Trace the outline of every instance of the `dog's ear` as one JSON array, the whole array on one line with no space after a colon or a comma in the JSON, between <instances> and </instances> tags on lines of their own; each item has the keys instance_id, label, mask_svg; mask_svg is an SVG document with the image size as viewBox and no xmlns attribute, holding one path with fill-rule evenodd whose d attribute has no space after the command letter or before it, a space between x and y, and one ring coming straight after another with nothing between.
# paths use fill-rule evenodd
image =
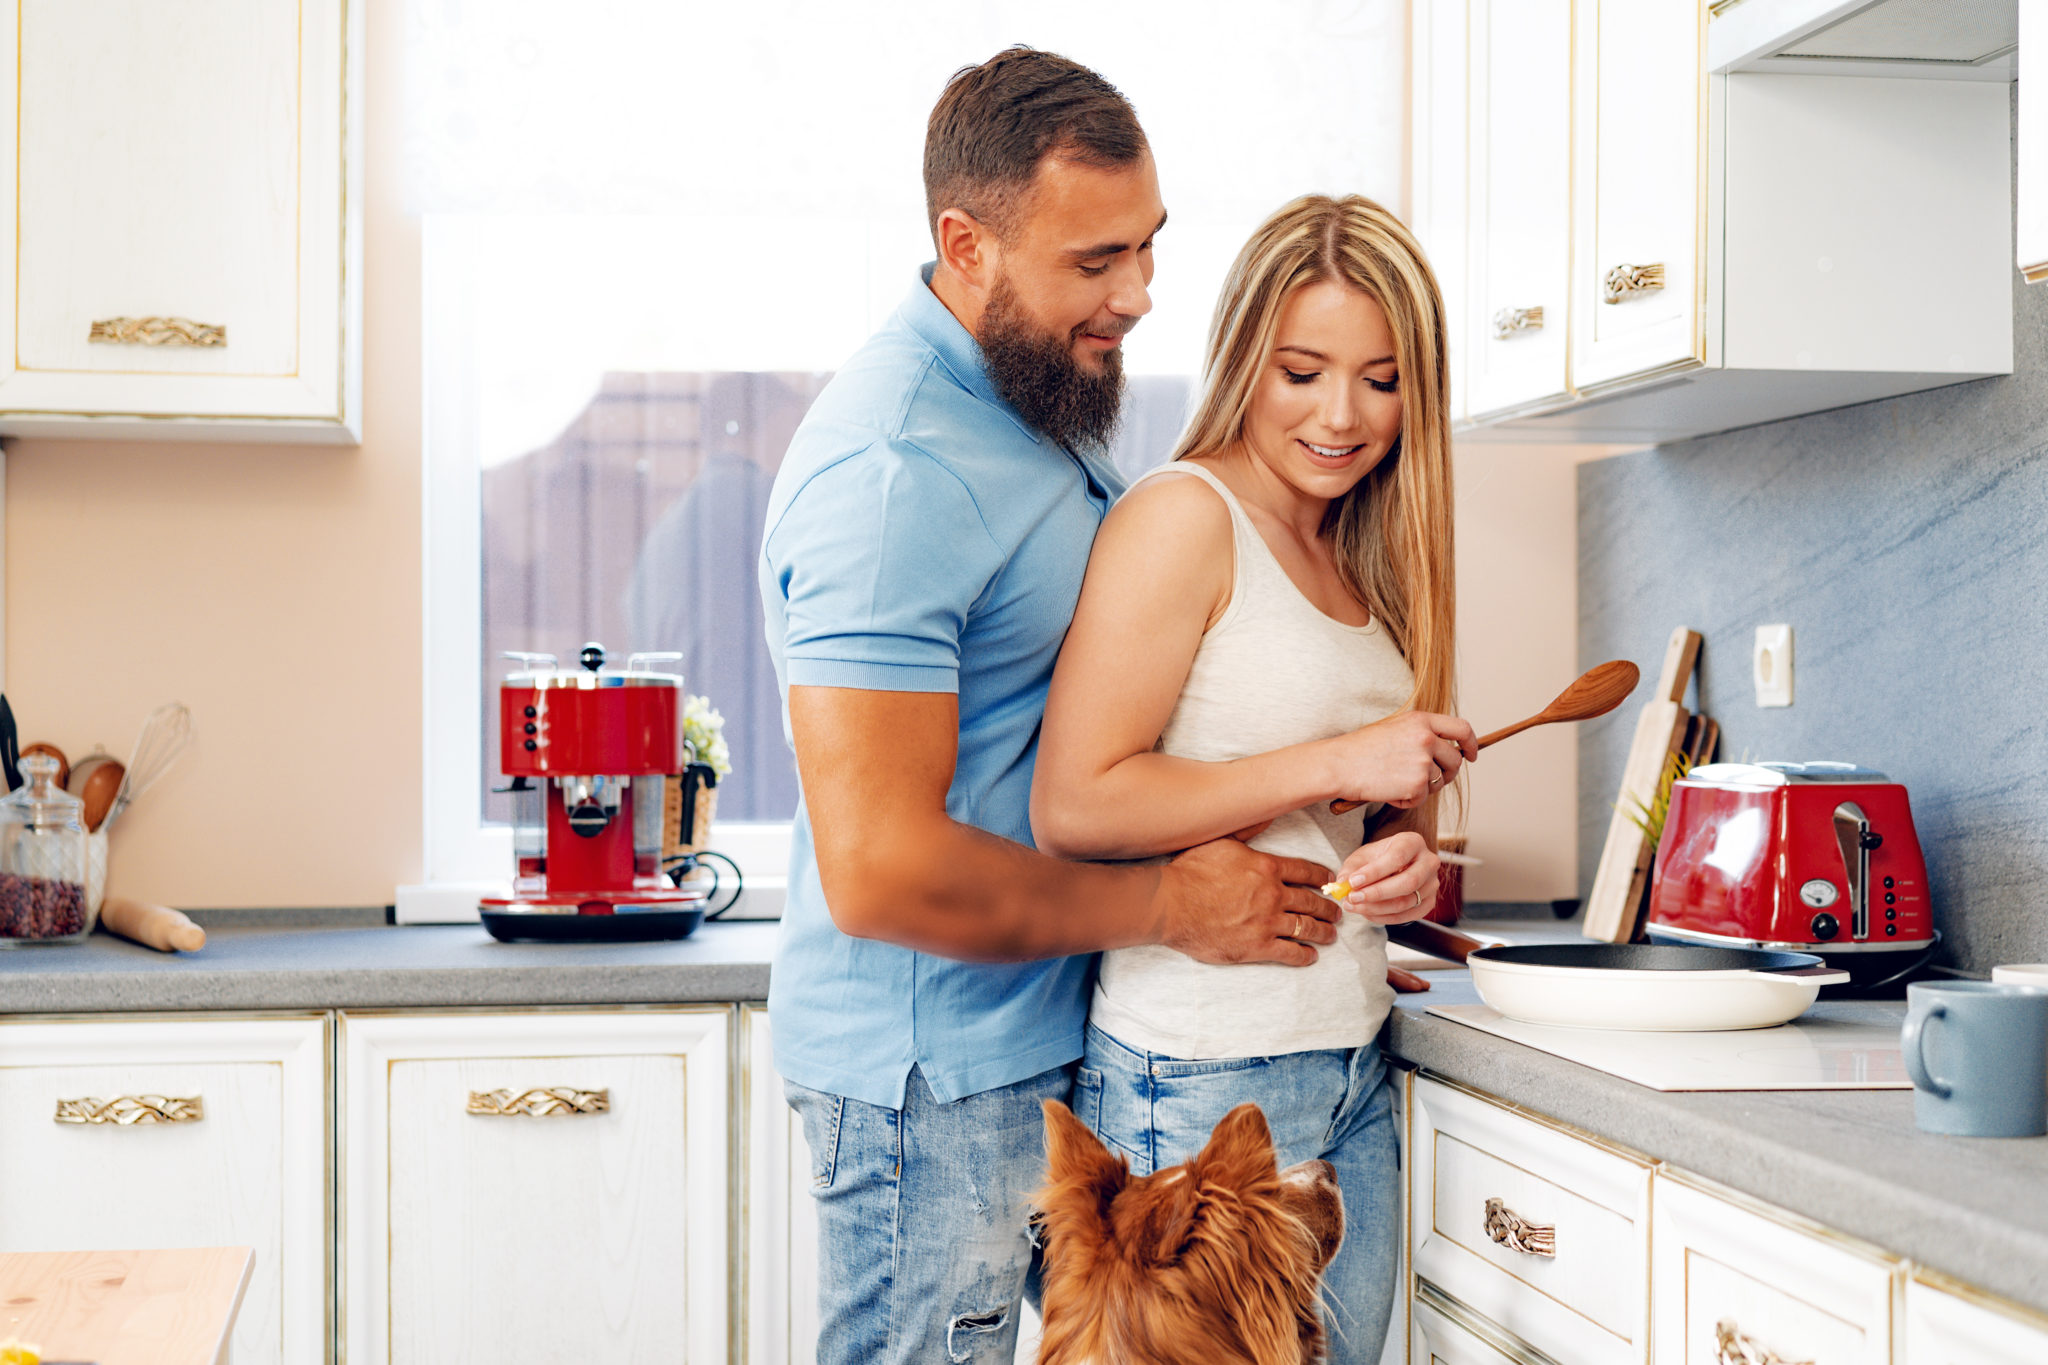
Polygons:
<instances>
[{"instance_id":1,"label":"dog's ear","mask_svg":"<svg viewBox=\"0 0 2048 1365\"><path fill-rule=\"evenodd\" d=\"M1099 1139L1061 1102L1047 1099L1042 1105L1045 1121L1048 1185L1075 1181L1106 1186L1105 1193L1112 1194L1124 1184L1128 1174L1127 1164L1113 1156Z\"/></svg>"},{"instance_id":2,"label":"dog's ear","mask_svg":"<svg viewBox=\"0 0 2048 1365\"><path fill-rule=\"evenodd\" d=\"M1207 1144L1190 1166L1205 1178L1234 1189L1243 1189L1258 1181L1277 1179L1277 1163L1269 1127L1261 1109L1254 1103L1247 1102L1234 1108L1217 1124Z\"/></svg>"}]
</instances>

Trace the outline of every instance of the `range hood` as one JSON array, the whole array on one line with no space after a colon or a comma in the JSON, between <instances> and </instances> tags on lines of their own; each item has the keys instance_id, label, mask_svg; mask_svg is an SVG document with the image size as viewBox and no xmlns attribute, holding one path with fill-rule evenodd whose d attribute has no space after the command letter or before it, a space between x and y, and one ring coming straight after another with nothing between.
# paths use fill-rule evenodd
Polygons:
<instances>
[{"instance_id":1,"label":"range hood","mask_svg":"<svg viewBox=\"0 0 2048 1365\"><path fill-rule=\"evenodd\" d=\"M1884 75L2011 82L2018 41L2017 0L1781 0L1723 0L1710 6L1707 65L1711 72L1762 71L1825 75Z\"/></svg>"}]
</instances>

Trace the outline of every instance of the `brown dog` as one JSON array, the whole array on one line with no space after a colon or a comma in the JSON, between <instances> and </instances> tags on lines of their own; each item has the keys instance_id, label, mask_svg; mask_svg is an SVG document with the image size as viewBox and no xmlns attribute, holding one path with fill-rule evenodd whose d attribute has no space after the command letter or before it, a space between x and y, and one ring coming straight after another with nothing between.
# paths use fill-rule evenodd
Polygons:
<instances>
[{"instance_id":1,"label":"brown dog","mask_svg":"<svg viewBox=\"0 0 2048 1365\"><path fill-rule=\"evenodd\" d=\"M1182 1365L1193 1360L1226 1365L1310 1365L1323 1357L1324 1337L1318 1294L1319 1278L1341 1244L1344 1214L1329 1163L1310 1161L1279 1171L1266 1118L1255 1104L1238 1105L1217 1125L1203 1151L1187 1163L1136 1179L1063 1104L1045 1102L1049 1180L1037 1199L1044 1250L1042 1365Z\"/></svg>"}]
</instances>

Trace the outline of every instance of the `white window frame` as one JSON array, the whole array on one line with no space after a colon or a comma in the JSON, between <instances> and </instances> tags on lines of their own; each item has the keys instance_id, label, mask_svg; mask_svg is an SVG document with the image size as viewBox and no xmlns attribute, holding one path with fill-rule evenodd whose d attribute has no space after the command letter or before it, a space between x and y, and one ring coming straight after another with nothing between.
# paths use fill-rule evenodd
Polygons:
<instances>
[{"instance_id":1,"label":"white window frame","mask_svg":"<svg viewBox=\"0 0 2048 1365\"><path fill-rule=\"evenodd\" d=\"M510 826L486 824L481 815L483 692L474 673L482 645L481 482L476 464L473 414L450 399L452 386L433 377L452 375L467 338L467 298L475 283L461 267L459 254L437 245L432 214L422 219L422 736L423 881L396 888L395 917L400 924L476 922L480 897L509 891L512 855ZM780 913L789 862L792 822L720 821L716 824L716 848L740 866L747 888L733 918L772 917Z\"/></svg>"}]
</instances>

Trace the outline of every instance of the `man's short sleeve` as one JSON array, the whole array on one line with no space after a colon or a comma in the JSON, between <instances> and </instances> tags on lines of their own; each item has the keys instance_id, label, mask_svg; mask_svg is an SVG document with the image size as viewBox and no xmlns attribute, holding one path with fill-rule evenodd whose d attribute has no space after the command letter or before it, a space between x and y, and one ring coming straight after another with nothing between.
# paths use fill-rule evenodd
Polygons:
<instances>
[{"instance_id":1,"label":"man's short sleeve","mask_svg":"<svg viewBox=\"0 0 2048 1365\"><path fill-rule=\"evenodd\" d=\"M784 674L789 685L957 693L961 641L972 608L1000 566L1000 556L969 490L956 474L917 448L880 441L823 469L804 483L768 532L763 554L784 603Z\"/></svg>"}]
</instances>

